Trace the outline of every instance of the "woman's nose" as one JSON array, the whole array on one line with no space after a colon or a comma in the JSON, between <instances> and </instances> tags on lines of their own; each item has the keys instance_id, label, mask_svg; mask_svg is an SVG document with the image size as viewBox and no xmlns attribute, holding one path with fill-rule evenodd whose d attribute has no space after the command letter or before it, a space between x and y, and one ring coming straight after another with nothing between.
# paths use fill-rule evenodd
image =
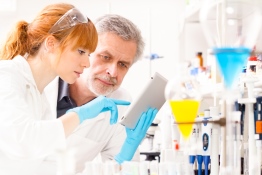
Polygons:
<instances>
[{"instance_id":1,"label":"woman's nose","mask_svg":"<svg viewBox=\"0 0 262 175\"><path fill-rule=\"evenodd\" d=\"M82 60L81 65L82 66L86 68L90 67L90 62L89 55L87 58L83 58L83 62Z\"/></svg>"}]
</instances>

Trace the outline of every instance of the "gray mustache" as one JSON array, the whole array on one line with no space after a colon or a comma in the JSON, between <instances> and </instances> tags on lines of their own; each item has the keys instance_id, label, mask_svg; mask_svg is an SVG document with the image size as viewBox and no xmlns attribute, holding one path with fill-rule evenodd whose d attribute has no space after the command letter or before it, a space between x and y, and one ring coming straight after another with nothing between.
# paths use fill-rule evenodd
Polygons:
<instances>
[{"instance_id":1,"label":"gray mustache","mask_svg":"<svg viewBox=\"0 0 262 175\"><path fill-rule=\"evenodd\" d=\"M95 77L105 81L109 82L115 85L116 83L117 85L117 81L116 78L105 76L101 77L103 76L99 76Z\"/></svg>"}]
</instances>

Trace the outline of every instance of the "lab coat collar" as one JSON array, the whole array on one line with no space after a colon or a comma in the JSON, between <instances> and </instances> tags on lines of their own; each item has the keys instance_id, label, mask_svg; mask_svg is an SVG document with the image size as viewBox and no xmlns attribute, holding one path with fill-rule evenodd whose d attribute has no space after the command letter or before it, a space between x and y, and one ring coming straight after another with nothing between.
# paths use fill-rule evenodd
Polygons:
<instances>
[{"instance_id":1,"label":"lab coat collar","mask_svg":"<svg viewBox=\"0 0 262 175\"><path fill-rule=\"evenodd\" d=\"M21 71L22 69L22 72L24 76L28 82L37 88L35 80L33 77L33 75L30 67L28 63L24 57L20 55L17 55L17 56L12 59L12 60L16 66L18 66Z\"/></svg>"},{"instance_id":2,"label":"lab coat collar","mask_svg":"<svg viewBox=\"0 0 262 175\"><path fill-rule=\"evenodd\" d=\"M58 95L57 102L58 102L64 97L69 97L69 92L68 83L64 81L60 78L59 77L58 88Z\"/></svg>"}]
</instances>

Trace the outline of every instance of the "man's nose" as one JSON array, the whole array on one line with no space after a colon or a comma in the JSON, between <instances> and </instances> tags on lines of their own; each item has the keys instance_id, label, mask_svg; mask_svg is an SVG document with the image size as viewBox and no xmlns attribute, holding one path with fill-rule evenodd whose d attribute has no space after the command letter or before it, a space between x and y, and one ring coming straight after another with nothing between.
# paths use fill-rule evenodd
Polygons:
<instances>
[{"instance_id":1,"label":"man's nose","mask_svg":"<svg viewBox=\"0 0 262 175\"><path fill-rule=\"evenodd\" d=\"M117 75L117 65L115 64L110 64L107 69L107 73L110 74L111 77L116 77Z\"/></svg>"}]
</instances>

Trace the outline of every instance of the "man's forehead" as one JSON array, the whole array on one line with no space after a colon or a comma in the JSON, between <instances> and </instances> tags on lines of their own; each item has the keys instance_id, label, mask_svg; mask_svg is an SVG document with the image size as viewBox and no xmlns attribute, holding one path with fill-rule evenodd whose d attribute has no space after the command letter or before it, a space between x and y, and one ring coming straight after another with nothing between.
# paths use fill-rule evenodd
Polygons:
<instances>
[{"instance_id":1,"label":"man's forehead","mask_svg":"<svg viewBox=\"0 0 262 175\"><path fill-rule=\"evenodd\" d=\"M105 33L100 35L99 36L99 41L96 50L97 53L103 54L107 54L113 57L117 57L119 60L119 58L133 62L134 59L137 51L137 45L133 40L127 41L123 39L119 36L113 33Z\"/></svg>"}]
</instances>

